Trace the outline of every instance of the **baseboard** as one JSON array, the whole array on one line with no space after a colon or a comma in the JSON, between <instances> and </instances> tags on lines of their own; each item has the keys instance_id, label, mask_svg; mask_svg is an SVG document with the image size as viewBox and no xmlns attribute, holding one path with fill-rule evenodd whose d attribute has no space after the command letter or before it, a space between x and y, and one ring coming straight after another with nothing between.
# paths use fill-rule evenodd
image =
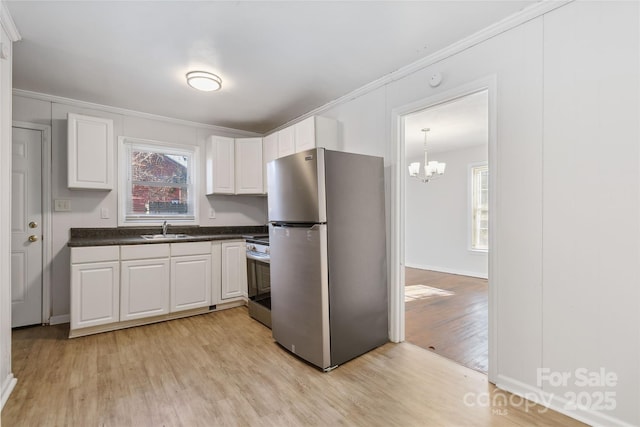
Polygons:
<instances>
[{"instance_id":1,"label":"baseboard","mask_svg":"<svg viewBox=\"0 0 640 427\"><path fill-rule=\"evenodd\" d=\"M419 264L405 263L405 267L434 271L452 274L467 276L486 279L488 278L488 274L484 273L468 271L464 270L450 268L425 265Z\"/></svg>"},{"instance_id":2,"label":"baseboard","mask_svg":"<svg viewBox=\"0 0 640 427\"><path fill-rule=\"evenodd\" d=\"M2 390L0 398L0 409L2 409L7 401L15 386L17 382L17 380L11 372L5 379L2 384Z\"/></svg>"},{"instance_id":3,"label":"baseboard","mask_svg":"<svg viewBox=\"0 0 640 427\"><path fill-rule=\"evenodd\" d=\"M70 314L67 314L63 315L51 316L50 319L49 324L52 325L62 324L66 323L70 323Z\"/></svg>"},{"instance_id":4,"label":"baseboard","mask_svg":"<svg viewBox=\"0 0 640 427\"><path fill-rule=\"evenodd\" d=\"M495 385L501 389L522 397L565 415L592 426L605 426L610 427L614 426L627 427L632 427L634 426L619 419L600 412L585 408L574 410L566 409L572 404L568 400L561 396L546 392L538 388L502 375L498 375Z\"/></svg>"}]
</instances>

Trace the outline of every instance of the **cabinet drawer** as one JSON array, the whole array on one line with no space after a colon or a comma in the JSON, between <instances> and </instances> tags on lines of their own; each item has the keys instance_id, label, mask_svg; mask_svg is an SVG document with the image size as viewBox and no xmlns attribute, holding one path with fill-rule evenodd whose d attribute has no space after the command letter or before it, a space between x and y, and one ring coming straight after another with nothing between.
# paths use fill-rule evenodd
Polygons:
<instances>
[{"instance_id":1,"label":"cabinet drawer","mask_svg":"<svg viewBox=\"0 0 640 427\"><path fill-rule=\"evenodd\" d=\"M204 242L196 242L174 243L171 244L171 256L181 256L192 255L211 254L211 241L206 241Z\"/></svg>"},{"instance_id":2,"label":"cabinet drawer","mask_svg":"<svg viewBox=\"0 0 640 427\"><path fill-rule=\"evenodd\" d=\"M119 258L119 246L93 246L91 247L75 247L71 248L71 264L108 261L117 261Z\"/></svg>"},{"instance_id":3,"label":"cabinet drawer","mask_svg":"<svg viewBox=\"0 0 640 427\"><path fill-rule=\"evenodd\" d=\"M124 260L143 259L158 258L165 258L170 256L170 245L168 244L159 244L137 245L121 246L121 259Z\"/></svg>"}]
</instances>

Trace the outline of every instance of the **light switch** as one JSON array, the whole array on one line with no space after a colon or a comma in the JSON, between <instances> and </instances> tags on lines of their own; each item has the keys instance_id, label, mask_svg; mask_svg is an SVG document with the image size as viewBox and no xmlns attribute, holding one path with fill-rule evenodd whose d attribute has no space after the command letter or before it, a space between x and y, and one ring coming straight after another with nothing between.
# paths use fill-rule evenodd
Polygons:
<instances>
[{"instance_id":1,"label":"light switch","mask_svg":"<svg viewBox=\"0 0 640 427\"><path fill-rule=\"evenodd\" d=\"M216 213L214 208L210 208L209 213L209 218L211 219L215 219L216 217Z\"/></svg>"},{"instance_id":2,"label":"light switch","mask_svg":"<svg viewBox=\"0 0 640 427\"><path fill-rule=\"evenodd\" d=\"M70 200L60 199L56 199L54 203L54 211L61 212L66 212L71 211L71 205Z\"/></svg>"},{"instance_id":3,"label":"light switch","mask_svg":"<svg viewBox=\"0 0 640 427\"><path fill-rule=\"evenodd\" d=\"M101 218L104 219L108 219L109 217L109 209L107 208L101 208Z\"/></svg>"}]
</instances>

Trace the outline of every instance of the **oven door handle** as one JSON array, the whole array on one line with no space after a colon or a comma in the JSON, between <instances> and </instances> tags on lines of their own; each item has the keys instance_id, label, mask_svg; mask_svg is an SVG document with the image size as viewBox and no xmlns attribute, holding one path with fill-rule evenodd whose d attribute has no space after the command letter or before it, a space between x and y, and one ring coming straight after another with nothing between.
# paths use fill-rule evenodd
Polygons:
<instances>
[{"instance_id":1,"label":"oven door handle","mask_svg":"<svg viewBox=\"0 0 640 427\"><path fill-rule=\"evenodd\" d=\"M270 257L267 255L259 255L253 252L247 252L246 254L246 258L248 259L266 263L269 264L270 262Z\"/></svg>"}]
</instances>

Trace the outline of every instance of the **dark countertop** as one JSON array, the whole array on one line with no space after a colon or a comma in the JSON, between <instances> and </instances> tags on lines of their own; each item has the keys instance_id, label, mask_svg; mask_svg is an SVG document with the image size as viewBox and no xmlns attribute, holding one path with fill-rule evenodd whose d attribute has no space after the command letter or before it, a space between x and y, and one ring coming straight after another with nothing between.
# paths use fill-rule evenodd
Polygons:
<instances>
[{"instance_id":1,"label":"dark countertop","mask_svg":"<svg viewBox=\"0 0 640 427\"><path fill-rule=\"evenodd\" d=\"M132 245L189 242L243 239L268 234L267 226L240 226L218 227L178 226L169 225L168 234L185 234L189 236L185 238L146 240L140 236L144 234L161 234L160 227L128 227L106 228L70 228L70 239L67 244L68 247L102 246L123 245Z\"/></svg>"}]
</instances>

